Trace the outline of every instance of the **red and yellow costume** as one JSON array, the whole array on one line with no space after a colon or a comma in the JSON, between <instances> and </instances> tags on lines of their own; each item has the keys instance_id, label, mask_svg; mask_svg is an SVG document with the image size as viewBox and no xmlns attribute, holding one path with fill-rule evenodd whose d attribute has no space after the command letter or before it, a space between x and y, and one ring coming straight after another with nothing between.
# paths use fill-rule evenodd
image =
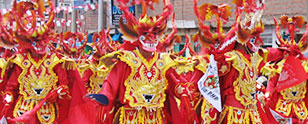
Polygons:
<instances>
[{"instance_id":1,"label":"red and yellow costume","mask_svg":"<svg viewBox=\"0 0 308 124\"><path fill-rule=\"evenodd\" d=\"M13 58L12 63L14 67L10 68L14 70L9 77L5 90L5 98L7 98L6 95L11 95L12 99L11 103L6 103L11 105L13 108L13 117L17 117L30 110L41 100L48 95L52 91L61 88L64 90L68 90L69 81L67 76L66 69L62 67L64 60L59 58L54 54L47 54L42 58L34 58L28 53L23 54L17 54L15 58ZM62 121L59 117L65 117L65 109L62 108L68 107L64 98L66 98L70 95L64 93L65 97L63 96L59 96L60 100L57 102L48 102L40 108L37 113L37 118L36 122L45 123L51 123L56 121L56 117Z\"/></svg>"},{"instance_id":2,"label":"red and yellow costume","mask_svg":"<svg viewBox=\"0 0 308 124\"><path fill-rule=\"evenodd\" d=\"M9 68L4 92L3 96L4 106L2 113L7 119L11 118L9 122L13 121L31 123L31 124L42 123L61 123L67 119L71 96L69 91L72 84L72 78L78 79L72 75L67 73L71 71L67 67L71 62L66 60L57 54L53 53L47 51L48 43L54 38L52 29L54 26L53 22L54 20L54 7L52 2L48 0L48 5L49 9L46 9L44 1L38 0L39 1L23 2L25 1L19 2L14 1L12 11L11 11L13 18L10 23L16 23L15 27L6 35L13 36L14 41L10 41L6 40L4 44L18 44L19 51L9 62ZM40 26L37 26L36 21L38 18L45 19L44 12L49 13L48 21ZM31 27L27 27L27 25L31 25Z\"/></svg>"},{"instance_id":3,"label":"red and yellow costume","mask_svg":"<svg viewBox=\"0 0 308 124\"><path fill-rule=\"evenodd\" d=\"M203 4L198 9L195 1L195 12L198 18L200 27L201 30L194 36L194 39L199 40L203 46L209 48L208 53L214 54L218 65L219 78L223 109L218 118L210 122L208 118L203 118L204 123L226 123L230 124L235 123L249 123L258 124L265 123L268 121L262 117L263 111L258 107L259 105L256 97L256 79L260 72L259 71L263 64L262 57L255 53L257 46L262 41L259 36L263 29L261 22L259 22L265 5L260 1L251 0L247 1L239 0L235 0L236 8L235 15L236 13L236 21L231 28L228 33L225 34L222 28L222 22L228 20L231 15L230 9L232 8L225 4L216 5L208 4ZM210 26L205 25L203 21L210 20L212 16L216 16L217 25L216 32L212 33L210 30ZM218 114L216 109L208 105L206 109L214 109L213 114ZM245 13L245 19L241 20L242 13Z\"/></svg>"},{"instance_id":4,"label":"red and yellow costume","mask_svg":"<svg viewBox=\"0 0 308 124\"><path fill-rule=\"evenodd\" d=\"M208 63L209 62L204 59L199 58L199 56L192 56L191 58L177 57L177 58L173 60L177 65L171 68L175 71L174 75L176 75L174 80L170 80L169 84L174 91L175 92L170 92L169 95L166 105L168 108L167 113L169 113L171 119L169 123L200 123L199 118L197 113L198 109L201 105L201 104L204 99L201 97L199 92L197 83L207 68ZM184 114L185 117L181 117L184 115L182 115L177 113L185 112L186 107L187 108L191 108L191 110L187 111L190 113ZM190 46L189 41L187 38L186 43L189 43L184 46L186 46ZM180 53L186 50L186 48L184 47L182 51L178 52ZM189 103L185 103L185 101L190 101ZM195 55L197 54L193 53L191 54ZM177 81L175 82L170 82L171 81ZM183 96L187 96L188 97L183 97ZM205 105L201 106L204 107ZM206 109L202 109L205 110L206 112ZM190 50L192 50L191 47Z\"/></svg>"},{"instance_id":5,"label":"red and yellow costume","mask_svg":"<svg viewBox=\"0 0 308 124\"><path fill-rule=\"evenodd\" d=\"M279 55L276 54L276 58L280 58L279 61L275 61L266 65L269 73L269 80L266 91L266 96L268 101L267 104L270 110L271 111L275 111L276 115L280 115L282 118L275 118L277 123L286 123L288 119L292 119L291 123L307 123L308 119L307 100L307 90L308 86L306 81L308 77L306 76L308 71L307 66L308 62L301 52L307 48L307 41L306 43L307 35L307 26L306 31L301 39L297 43L294 37L296 26L302 27L304 23L304 18L301 16L295 16L290 18L287 16L283 16L279 18L281 23L284 27L287 27L290 34L290 39L283 39L279 32L279 25L274 17L274 21L276 26L276 34L279 40L280 45L277 49L282 53ZM300 78L293 75L300 75ZM294 63L295 60L298 63Z\"/></svg>"},{"instance_id":6,"label":"red and yellow costume","mask_svg":"<svg viewBox=\"0 0 308 124\"><path fill-rule=\"evenodd\" d=\"M87 55L84 55L84 48L87 43L87 37L83 34L79 32L66 32L62 34L60 34L60 35L62 50L58 50L58 52L61 52L70 59L70 60L75 62L77 66L79 73L82 78L82 83L86 88L88 93L98 93L101 89L102 83L106 77L109 72L110 69L106 66L100 58L101 56L105 54L106 53L99 53L101 54L95 53L91 58L93 59L87 59ZM96 45L97 52L101 52L103 48L103 42L97 43L93 42L95 48ZM93 41L96 41L96 35L97 37L96 33L94 37L93 35ZM78 42L82 43L83 41L83 45L77 46ZM103 30L100 34L105 33ZM103 36L99 37L103 39ZM104 40L106 40L106 37L104 37ZM71 66L73 65L69 65L67 66Z\"/></svg>"},{"instance_id":7,"label":"red and yellow costume","mask_svg":"<svg viewBox=\"0 0 308 124\"><path fill-rule=\"evenodd\" d=\"M0 90L2 91L1 94L2 95L6 85L8 74L8 64L11 59L11 55L10 57L9 54L7 54L9 50L5 48L1 48L1 51L2 55L0 59L0 69L1 73L0 78ZM3 102L1 102L0 106L0 110L2 110L4 106ZM2 97L0 97L0 101L3 101ZM0 114L1 118L3 116L1 112Z\"/></svg>"},{"instance_id":8,"label":"red and yellow costume","mask_svg":"<svg viewBox=\"0 0 308 124\"><path fill-rule=\"evenodd\" d=\"M161 44L168 45L176 32L176 30L172 33L166 36L160 42L159 40L165 30L168 16L171 15L172 9L172 5L167 1L163 4L165 5L164 12L159 16L155 16L151 17L146 14L146 6L153 6L154 1L146 1L142 0L133 2L136 3L141 3L143 7L143 12L138 22L128 10L126 5L127 1L119 1L119 8L124 12L123 16L127 21L126 25L121 18L120 23L120 30L127 42L121 46L125 50L119 50L120 54L117 56L118 60L108 75L102 86L102 91L98 94L92 94L88 95L104 105L99 109L103 110L99 114L99 121L102 123L140 123L153 124L170 123L171 119L169 118L171 109L169 107L177 106L174 102L169 106L166 103L168 98L176 97L181 100L180 104L181 108L180 113L173 113L179 115L178 117L184 118L193 110L188 106L190 101L188 92L186 88L188 83L183 79L179 78L180 76L173 67L177 66L179 63L175 61L176 57L166 53L158 53L156 48L163 48ZM182 86L184 88L180 93L175 90L177 86Z\"/></svg>"},{"instance_id":9,"label":"red and yellow costume","mask_svg":"<svg viewBox=\"0 0 308 124\"><path fill-rule=\"evenodd\" d=\"M260 114L257 106L256 91L256 77L259 73L260 65L262 58L256 54L250 55L246 54L242 51L238 50L234 50L225 54L225 56L229 58L226 59L226 63L230 64L230 68L225 71L225 75L220 78L221 82L223 82L222 89L222 96L224 105L224 109L221 115L221 119L226 118L224 123L262 123ZM223 65L220 72L223 72Z\"/></svg>"},{"instance_id":10,"label":"red and yellow costume","mask_svg":"<svg viewBox=\"0 0 308 124\"><path fill-rule=\"evenodd\" d=\"M81 77L82 77L83 74L85 70L84 71L83 67L85 64L87 56L84 52L84 49L87 43L88 38L87 35L80 32L66 32L62 33L57 35L59 36L57 36L60 41L60 43L57 41L54 42L57 43L57 48L51 45L55 52L61 55L61 54L71 61L73 61L76 63L72 65L68 65L66 66L70 66L70 68L75 68L76 64ZM78 46L78 43L83 44Z\"/></svg>"},{"instance_id":11,"label":"red and yellow costume","mask_svg":"<svg viewBox=\"0 0 308 124\"><path fill-rule=\"evenodd\" d=\"M142 57L138 50L134 50L133 52L124 52L122 56L118 58L121 60L116 64L108 76L106 80L103 85L102 94L106 95L109 101L113 101L115 102L119 100L120 104L119 108L115 108L116 115L115 116L115 121L119 121L119 123L127 123L131 122L144 123L164 123L164 111L163 109L166 98L166 93L170 91L171 92L175 92L168 88L168 82L167 77L172 74L172 70L168 70L174 65L172 60L167 54L163 55L155 52L153 56L148 60ZM108 106L114 106L115 103L111 102Z\"/></svg>"},{"instance_id":12,"label":"red and yellow costume","mask_svg":"<svg viewBox=\"0 0 308 124\"><path fill-rule=\"evenodd\" d=\"M89 61L86 61L82 66L82 68L80 65L80 70L83 70L82 76L82 80L85 85L87 89L88 93L98 93L101 91L102 85L108 74L112 68L114 64L113 57L119 52L110 53L111 52L115 51L116 48L110 46L112 45L109 44L117 44L110 39L112 38L109 38L109 43L107 40L109 36L109 30L105 31L106 30L102 30L99 34L94 34L93 38L92 38L94 42L93 41L93 46L96 50ZM99 38L97 42L96 39ZM109 53L111 54L107 54L107 53Z\"/></svg>"},{"instance_id":13,"label":"red and yellow costume","mask_svg":"<svg viewBox=\"0 0 308 124\"><path fill-rule=\"evenodd\" d=\"M208 65L201 61L207 61L208 63L208 55L215 50L215 43L216 43L223 39L221 27L221 19L228 20L229 16L231 16L230 9L229 5L224 4L217 6L210 4L204 4L199 7L197 5L197 0L194 0L194 11L197 17L199 23L200 29L193 37L193 41L200 41L202 49L199 56L197 60L201 62L196 66L196 67L203 68L203 71L194 70L198 78L196 79L200 79L203 74L205 74L205 73L207 66ZM219 116L219 111L206 99L202 96L201 96L199 105L200 107L195 111L200 111L199 117L200 123L205 124L215 124L218 122ZM210 30L210 27L204 24L205 21L210 19L213 17L211 16L216 16L217 26L217 33L213 34ZM197 85L198 80L196 80L194 85ZM200 92L199 89L198 92ZM210 13L205 13L208 12ZM225 15L220 15L223 14Z\"/></svg>"},{"instance_id":14,"label":"red and yellow costume","mask_svg":"<svg viewBox=\"0 0 308 124\"><path fill-rule=\"evenodd\" d=\"M0 32L1 32L0 37L1 38L0 43L1 44L0 51L1 58L0 59L0 67L1 73L0 80L1 84L0 82L1 97L3 95L7 80L7 78L9 74L7 69L8 67L8 63L11 59L11 57L14 53L16 49L16 45L15 47L16 42L13 37L11 33L14 30L12 29L13 23L10 22L13 22L14 18L11 16L12 12L11 11L4 13L0 13L0 23L1 21ZM2 110L5 103L1 102L0 106L0 110ZM0 116L3 117L3 115L4 114L0 113ZM2 97L0 99L2 102L3 101Z\"/></svg>"},{"instance_id":15,"label":"red and yellow costume","mask_svg":"<svg viewBox=\"0 0 308 124\"><path fill-rule=\"evenodd\" d=\"M101 61L97 62L93 61L91 62L86 63L88 64L83 65L83 68L86 68L85 73L84 71L82 80L87 88L87 91L90 93L99 93L101 90L103 82L106 78L108 74L112 68L113 67L108 67Z\"/></svg>"},{"instance_id":16,"label":"red and yellow costume","mask_svg":"<svg viewBox=\"0 0 308 124\"><path fill-rule=\"evenodd\" d=\"M209 63L209 59L208 61L209 56L205 56L200 55L196 56L193 56L191 59L193 66L192 64L192 69L190 69L188 68L190 64L189 63L185 65L185 72L186 73L182 74L189 83L188 88L190 88L191 89L189 94L192 94L191 103L196 113L196 115L199 111L201 113L195 118L197 123L208 124L213 124L217 123L217 122L219 115L218 111L206 100L200 93L198 87L198 82L205 73ZM208 87L212 86L213 85L209 85ZM178 68L180 67L175 67Z\"/></svg>"},{"instance_id":17,"label":"red and yellow costume","mask_svg":"<svg viewBox=\"0 0 308 124\"><path fill-rule=\"evenodd\" d=\"M188 47L190 52L192 56L187 58L182 57L178 57L174 61L179 64L176 66L172 67L175 71L178 76L177 79L182 80L187 83L176 83L174 94L172 91L171 93L178 97L169 97L170 107L171 116L172 120L172 123L190 123L189 118L193 118L195 123L213 123L213 124L217 123L218 118L219 114L217 110L203 97L201 95L198 89L198 85L197 83L204 74L209 64L208 55L198 55L191 47L189 39L186 36L186 43L184 47L180 52L174 55L180 56ZM182 100L178 98L180 96L182 96L177 94L189 94L190 103L185 105L189 108L193 108L194 112L185 115L190 115L185 118L181 117L178 113L185 109L181 105Z\"/></svg>"}]
</instances>

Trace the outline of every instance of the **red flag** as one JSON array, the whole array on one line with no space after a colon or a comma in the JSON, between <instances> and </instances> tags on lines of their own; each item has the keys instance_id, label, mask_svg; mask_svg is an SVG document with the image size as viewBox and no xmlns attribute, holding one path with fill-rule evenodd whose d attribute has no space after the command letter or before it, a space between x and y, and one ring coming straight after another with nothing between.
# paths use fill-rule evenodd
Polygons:
<instances>
[{"instance_id":1,"label":"red flag","mask_svg":"<svg viewBox=\"0 0 308 124\"><path fill-rule=\"evenodd\" d=\"M297 85L301 83L307 79L308 79L308 78L307 74L302 65L299 59L294 56L288 56L286 59L285 64L284 62L283 68L279 77L278 82L276 88L277 91L279 92L284 89Z\"/></svg>"},{"instance_id":2,"label":"red flag","mask_svg":"<svg viewBox=\"0 0 308 124\"><path fill-rule=\"evenodd\" d=\"M95 8L97 9L98 8L98 4L96 2L95 4Z\"/></svg>"},{"instance_id":3,"label":"red flag","mask_svg":"<svg viewBox=\"0 0 308 124\"><path fill-rule=\"evenodd\" d=\"M61 23L64 28L66 25L66 20L62 19Z\"/></svg>"},{"instance_id":4,"label":"red flag","mask_svg":"<svg viewBox=\"0 0 308 124\"><path fill-rule=\"evenodd\" d=\"M56 94L58 92L55 90L51 92L45 97L45 98L36 105L35 106L33 109L26 112L20 116L15 118L11 119L11 121L20 122L31 122L31 121L37 112L52 95L52 94Z\"/></svg>"}]
</instances>

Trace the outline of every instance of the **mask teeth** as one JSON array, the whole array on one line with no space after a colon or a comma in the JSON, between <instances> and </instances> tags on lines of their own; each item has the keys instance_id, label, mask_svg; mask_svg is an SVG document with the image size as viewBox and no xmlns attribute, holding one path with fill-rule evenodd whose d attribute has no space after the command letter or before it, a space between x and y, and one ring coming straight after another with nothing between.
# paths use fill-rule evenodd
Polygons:
<instances>
[{"instance_id":1,"label":"mask teeth","mask_svg":"<svg viewBox=\"0 0 308 124\"><path fill-rule=\"evenodd\" d=\"M158 44L159 43L145 43L141 40L140 39L141 44L146 47L149 48L156 48Z\"/></svg>"},{"instance_id":2,"label":"mask teeth","mask_svg":"<svg viewBox=\"0 0 308 124\"><path fill-rule=\"evenodd\" d=\"M159 44L157 43L147 43L143 44L143 45L149 48L154 48Z\"/></svg>"},{"instance_id":3,"label":"mask teeth","mask_svg":"<svg viewBox=\"0 0 308 124\"><path fill-rule=\"evenodd\" d=\"M223 44L222 45L219 49L220 50L226 49L224 48L228 46L236 40L237 36L236 35Z\"/></svg>"},{"instance_id":4,"label":"mask teeth","mask_svg":"<svg viewBox=\"0 0 308 124\"><path fill-rule=\"evenodd\" d=\"M43 48L39 48L35 47L33 48L37 51L39 51L43 50Z\"/></svg>"}]
</instances>

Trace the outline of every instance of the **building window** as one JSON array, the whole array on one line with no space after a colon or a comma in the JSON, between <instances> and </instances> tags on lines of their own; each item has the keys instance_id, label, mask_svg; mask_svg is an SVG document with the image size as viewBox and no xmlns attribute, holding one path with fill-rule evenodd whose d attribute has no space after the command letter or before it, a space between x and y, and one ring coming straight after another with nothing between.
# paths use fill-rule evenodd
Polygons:
<instances>
[{"instance_id":1,"label":"building window","mask_svg":"<svg viewBox=\"0 0 308 124\"><path fill-rule=\"evenodd\" d=\"M201 51L201 43L197 42L192 43L194 44L193 48L194 46L194 51L198 53Z\"/></svg>"},{"instance_id":2,"label":"building window","mask_svg":"<svg viewBox=\"0 0 308 124\"><path fill-rule=\"evenodd\" d=\"M185 36L181 36L182 40L182 42L180 43L175 43L174 48L174 52L177 53L183 49L185 45L186 40ZM184 52L183 56L186 57L186 52Z\"/></svg>"},{"instance_id":3,"label":"building window","mask_svg":"<svg viewBox=\"0 0 308 124\"><path fill-rule=\"evenodd\" d=\"M64 18L64 11L60 11L59 13L56 13L56 18Z\"/></svg>"},{"instance_id":4,"label":"building window","mask_svg":"<svg viewBox=\"0 0 308 124\"><path fill-rule=\"evenodd\" d=\"M265 34L260 34L260 38L261 37L263 42L265 46L272 46L273 41L272 34L273 33L263 33Z\"/></svg>"}]
</instances>

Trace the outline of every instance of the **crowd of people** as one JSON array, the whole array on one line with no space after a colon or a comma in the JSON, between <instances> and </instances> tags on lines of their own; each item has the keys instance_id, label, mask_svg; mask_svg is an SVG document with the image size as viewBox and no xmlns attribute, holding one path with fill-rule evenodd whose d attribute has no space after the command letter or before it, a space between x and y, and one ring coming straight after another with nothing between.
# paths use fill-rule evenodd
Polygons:
<instances>
[{"instance_id":1,"label":"crowd of people","mask_svg":"<svg viewBox=\"0 0 308 124\"><path fill-rule=\"evenodd\" d=\"M98 124L102 123L107 124L117 123L124 124L222 124L271 124L308 124L308 113L307 109L308 101L307 84L308 74L308 60L302 53L308 47L307 36L307 26L305 27L306 31L301 38L295 38L296 31L306 23L304 17L300 16L273 18L276 28L275 32L278 39L276 48L263 48L259 46L263 44L260 35L264 30L262 15L265 8L265 0L233 0L234 8L224 3L217 5L207 3L200 5L197 0L192 0L195 14L199 25L199 30L191 39L186 35L184 48L178 52L173 51L174 43L181 42L181 38L177 33L173 6L169 0L162 0L164 7L161 14L152 16L147 13L148 10L155 11L155 4L160 2L156 0L116 0L118 7L123 13L119 23L119 30L123 36L123 44L113 41L109 33L109 29L105 29L93 35L91 45L94 49L88 56L84 51L89 36L83 32L68 32L56 33L54 24L55 10L52 0L38 0L18 1L14 0L12 7L8 12L0 13L0 50L1 54L0 63L0 88L1 92L0 103L0 123L53 124ZM142 14L137 19L129 10L129 5L141 4L142 8ZM201 46L200 52L195 52L190 42L198 42ZM236 17L230 28L223 26L232 16ZM282 37L280 25L289 33L289 37ZM167 32L167 23L170 19L172 27L171 31ZM191 56L182 56L188 51Z\"/></svg>"}]
</instances>

